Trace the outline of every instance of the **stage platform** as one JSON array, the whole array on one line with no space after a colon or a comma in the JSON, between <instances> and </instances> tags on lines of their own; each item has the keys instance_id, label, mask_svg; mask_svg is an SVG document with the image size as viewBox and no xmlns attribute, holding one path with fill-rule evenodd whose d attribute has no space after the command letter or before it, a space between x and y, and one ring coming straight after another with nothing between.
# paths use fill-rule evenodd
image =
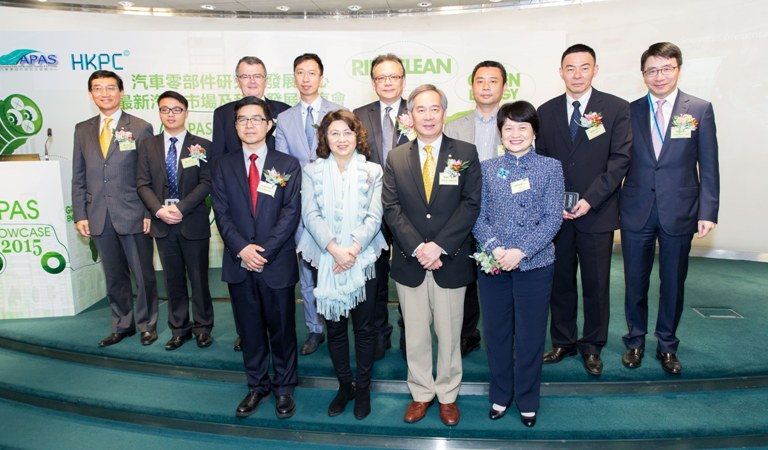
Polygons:
<instances>
[{"instance_id":1,"label":"stage platform","mask_svg":"<svg viewBox=\"0 0 768 450\"><path fill-rule=\"evenodd\" d=\"M289 420L277 420L273 402L264 402L257 413L246 419L235 419L234 408L245 392L241 355L233 351L234 328L229 302L217 300L213 347L199 350L192 341L173 353L162 349L171 332L167 329L165 302L160 307L159 341L148 347L142 347L136 337L102 350L95 344L109 332L109 312L105 300L75 317L0 321L0 430L0 445L51 448L43 438L55 429L62 439L60 448L90 447L106 441L149 446L167 436L169 448L196 442L209 448L234 446L304 448L501 448L522 446L584 448L598 444L623 448L671 447L727 447L768 445L768 359L762 350L768 338L768 265L761 263L692 258L686 293L686 306L679 331L683 375L676 377L665 374L653 356L655 341L651 335L647 343L648 353L641 367L632 371L621 366L621 336L624 332L622 263L620 256L613 257L611 326L608 344L602 353L605 369L600 379L586 375L579 358L570 358L560 364L545 366L542 404L536 428L526 429L512 413L498 422L487 419L487 360L484 347L464 358L464 382L459 400L462 417L460 424L452 429L441 424L435 407L421 423L403 424L402 415L409 399L405 382L406 367L399 351L396 304L390 306L390 321L394 324L393 347L374 367L373 411L368 418L357 422L349 409L339 417L329 418L324 412L337 387L325 344L313 355L299 357L300 385L296 392L297 414ZM305 336L302 306L297 304L297 328L300 344ZM53 425L35 432L34 416ZM224 285L214 285L214 296L226 295ZM655 316L656 294L651 297L651 325ZM22 432L37 437L23 445ZM658 281L653 281L650 292L658 292ZM19 417L31 417L22 428Z\"/></svg>"}]
</instances>

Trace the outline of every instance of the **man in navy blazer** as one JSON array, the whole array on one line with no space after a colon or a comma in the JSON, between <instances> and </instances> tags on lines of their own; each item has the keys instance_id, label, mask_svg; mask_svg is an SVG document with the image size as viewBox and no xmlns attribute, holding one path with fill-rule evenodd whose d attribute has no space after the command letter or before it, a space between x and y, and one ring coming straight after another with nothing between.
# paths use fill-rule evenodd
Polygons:
<instances>
[{"instance_id":1,"label":"man in navy blazer","mask_svg":"<svg viewBox=\"0 0 768 450\"><path fill-rule=\"evenodd\" d=\"M241 151L228 153L214 166L213 187L213 205L216 221L225 246L222 264L222 278L228 285L236 320L241 331L243 358L250 391L237 407L236 414L240 418L252 414L262 399L272 392L276 397L276 413L279 418L290 418L295 410L293 392L297 382L297 349L295 329L295 286L298 276L294 236L301 214L300 194L301 170L297 159L271 149L266 140L267 132L274 125L268 105L257 97L245 97L235 104L235 122L242 144ZM270 353L274 374L271 381L269 375Z\"/></svg>"},{"instance_id":2,"label":"man in navy blazer","mask_svg":"<svg viewBox=\"0 0 768 450\"><path fill-rule=\"evenodd\" d=\"M665 372L678 375L682 370L677 355L679 340L675 334L683 311L685 282L692 237L695 232L701 239L716 227L719 207L719 170L715 120L711 103L680 91L677 86L682 64L682 51L673 43L661 42L650 46L641 56L641 69L648 94L631 103L632 141L632 161L620 194L621 236L625 276L625 311L629 332L622 338L627 349L621 361L627 368L635 368L641 365L647 332L649 280L654 261L655 243L659 242L660 283L659 303L655 334L658 342L656 356Z\"/></svg>"},{"instance_id":3,"label":"man in navy blazer","mask_svg":"<svg viewBox=\"0 0 768 450\"><path fill-rule=\"evenodd\" d=\"M298 56L294 61L294 82L300 94L300 102L279 115L275 133L275 149L298 159L302 167L316 159L317 138L316 127L327 113L344 108L321 97L319 91L323 81L323 63L317 54L308 53ZM308 262L299 258L300 281L305 314L305 320L308 330L308 336L301 349L301 355L312 354L325 339L323 331L323 319L317 314L316 301L313 293L314 285L311 267ZM297 243L305 227L300 224L296 236Z\"/></svg>"},{"instance_id":4,"label":"man in navy blazer","mask_svg":"<svg viewBox=\"0 0 768 450\"><path fill-rule=\"evenodd\" d=\"M265 98L265 92L267 81L267 73L265 64L260 58L253 56L246 56L237 61L235 78L244 97L253 96L264 100L268 105L273 116L277 116L281 112L289 108L288 104L278 101ZM231 152L241 152L241 142L236 131L234 121L235 114L234 107L236 100L215 108L213 115L213 125L212 144L208 160L212 167L224 155ZM235 351L241 351L240 329L236 326L237 337L233 347ZM267 144L274 148L273 127L267 134Z\"/></svg>"}]
</instances>

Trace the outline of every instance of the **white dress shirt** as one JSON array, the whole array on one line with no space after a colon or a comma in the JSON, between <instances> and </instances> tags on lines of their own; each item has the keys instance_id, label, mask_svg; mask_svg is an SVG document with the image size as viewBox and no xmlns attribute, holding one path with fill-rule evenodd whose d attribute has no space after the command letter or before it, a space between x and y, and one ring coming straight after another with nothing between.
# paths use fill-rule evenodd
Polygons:
<instances>
[{"instance_id":1,"label":"white dress shirt","mask_svg":"<svg viewBox=\"0 0 768 450\"><path fill-rule=\"evenodd\" d=\"M311 104L308 104L303 101L300 101L301 107L302 121L302 125L306 128L307 109L310 105L312 108L312 114L315 125L319 123L319 115L322 103L322 97L318 96Z\"/></svg>"},{"instance_id":2,"label":"white dress shirt","mask_svg":"<svg viewBox=\"0 0 768 450\"><path fill-rule=\"evenodd\" d=\"M392 109L389 114L391 120L395 129L397 129L397 116L400 107L401 99L399 99L390 105L388 105L382 101L379 101L380 109L380 123L382 123L385 115L385 109L390 106Z\"/></svg>"},{"instance_id":3,"label":"white dress shirt","mask_svg":"<svg viewBox=\"0 0 768 450\"><path fill-rule=\"evenodd\" d=\"M107 116L100 112L100 119L99 134L103 129L106 118L109 117L112 119L110 126L113 135L122 114L122 110L118 109L112 116Z\"/></svg>"},{"instance_id":4,"label":"white dress shirt","mask_svg":"<svg viewBox=\"0 0 768 450\"><path fill-rule=\"evenodd\" d=\"M266 142L264 145L255 151L250 150L242 148L244 161L246 172L246 176L249 176L251 162L250 161L250 154L256 154L257 158L255 162L257 168L261 179L263 177L264 169L264 164L265 158L267 154L267 147Z\"/></svg>"},{"instance_id":5,"label":"white dress shirt","mask_svg":"<svg viewBox=\"0 0 768 450\"><path fill-rule=\"evenodd\" d=\"M572 97L566 92L567 105L567 124L570 125L570 121L574 110L573 103L575 101L579 101L580 105L579 109L582 116L587 113L592 111L587 111L586 108L588 104L592 91L591 86L580 98L576 99Z\"/></svg>"},{"instance_id":6,"label":"white dress shirt","mask_svg":"<svg viewBox=\"0 0 768 450\"><path fill-rule=\"evenodd\" d=\"M666 131L670 122L673 108L679 89L676 88L673 92L663 99L665 102L662 106L662 111L665 123L660 123L659 125L662 137L666 135ZM657 102L662 99L657 97L650 93L650 97L653 104L650 113L650 124L652 133L657 133L655 122L655 114L658 104Z\"/></svg>"},{"instance_id":7,"label":"white dress shirt","mask_svg":"<svg viewBox=\"0 0 768 450\"><path fill-rule=\"evenodd\" d=\"M176 137L178 140L176 144L176 161L177 167L185 137L188 131L184 130L182 132L175 136L170 135L167 131L163 131L164 147L165 151L164 153L166 161L171 144L170 139L172 137Z\"/></svg>"}]
</instances>

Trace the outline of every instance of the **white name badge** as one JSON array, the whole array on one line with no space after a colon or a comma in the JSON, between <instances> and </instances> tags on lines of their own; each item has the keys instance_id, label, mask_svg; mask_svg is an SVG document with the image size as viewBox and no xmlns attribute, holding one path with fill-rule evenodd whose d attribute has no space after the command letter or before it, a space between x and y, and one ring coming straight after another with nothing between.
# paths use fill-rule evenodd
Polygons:
<instances>
[{"instance_id":1,"label":"white name badge","mask_svg":"<svg viewBox=\"0 0 768 450\"><path fill-rule=\"evenodd\" d=\"M439 184L442 185L452 185L457 186L459 183L459 176L458 174L454 175L452 174L440 173L439 178Z\"/></svg>"},{"instance_id":2,"label":"white name badge","mask_svg":"<svg viewBox=\"0 0 768 450\"><path fill-rule=\"evenodd\" d=\"M670 131L671 138L676 139L690 139L692 130L689 128L672 127Z\"/></svg>"},{"instance_id":3,"label":"white name badge","mask_svg":"<svg viewBox=\"0 0 768 450\"><path fill-rule=\"evenodd\" d=\"M274 197L275 193L276 193L277 185L275 184L264 181L261 181L258 186L257 191L257 192Z\"/></svg>"},{"instance_id":4,"label":"white name badge","mask_svg":"<svg viewBox=\"0 0 768 450\"><path fill-rule=\"evenodd\" d=\"M119 150L122 151L127 151L136 150L136 145L135 141L125 140L127 141L123 141L119 142Z\"/></svg>"},{"instance_id":5,"label":"white name badge","mask_svg":"<svg viewBox=\"0 0 768 450\"><path fill-rule=\"evenodd\" d=\"M603 124L598 125L600 126L593 127L586 129L586 134L589 140L591 140L605 133L606 132L605 128Z\"/></svg>"},{"instance_id":6,"label":"white name badge","mask_svg":"<svg viewBox=\"0 0 768 450\"><path fill-rule=\"evenodd\" d=\"M528 178L525 178L520 180L514 181L510 183L512 193L514 194L526 191L530 189L530 182Z\"/></svg>"},{"instance_id":7,"label":"white name badge","mask_svg":"<svg viewBox=\"0 0 768 450\"><path fill-rule=\"evenodd\" d=\"M181 159L181 163L183 168L187 168L190 167L195 166L199 167L200 165L199 160L195 158L189 157Z\"/></svg>"}]
</instances>

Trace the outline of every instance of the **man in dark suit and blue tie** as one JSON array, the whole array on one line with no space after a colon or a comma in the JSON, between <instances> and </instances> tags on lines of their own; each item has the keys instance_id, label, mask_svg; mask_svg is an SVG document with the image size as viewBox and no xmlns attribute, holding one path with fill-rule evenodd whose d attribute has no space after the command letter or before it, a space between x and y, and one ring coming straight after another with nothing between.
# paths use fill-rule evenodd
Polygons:
<instances>
[{"instance_id":1,"label":"man in dark suit and blue tie","mask_svg":"<svg viewBox=\"0 0 768 450\"><path fill-rule=\"evenodd\" d=\"M682 67L682 53L678 46L668 42L660 42L650 46L641 56L641 71L649 93L631 103L632 127L632 161L620 195L621 235L625 277L625 309L628 333L622 338L627 349L621 361L628 368L640 367L643 358L648 321L648 297L649 281L653 265L656 240L659 244L659 273L661 281L655 335L658 341L656 355L666 373L679 374L682 368L677 354L679 342L676 332L683 310L685 281L687 274L689 253L694 232L701 239L715 229L719 208L719 181L718 148L713 108L711 103L680 91L677 86Z\"/></svg>"},{"instance_id":2,"label":"man in dark suit and blue tie","mask_svg":"<svg viewBox=\"0 0 768 450\"><path fill-rule=\"evenodd\" d=\"M274 118L281 112L289 108L286 103L266 98L265 93L267 82L267 73L265 64L260 58L253 56L244 56L237 62L235 75L237 83L244 97L253 96L264 100L268 105ZM234 121L235 116L234 107L236 100L218 107L214 110L212 144L208 160L212 167L219 159L229 152L241 152L241 142L236 131ZM241 351L240 331L236 324L237 337L234 343L234 350ZM274 148L273 128L267 134L267 143Z\"/></svg>"},{"instance_id":3,"label":"man in dark suit and blue tie","mask_svg":"<svg viewBox=\"0 0 768 450\"><path fill-rule=\"evenodd\" d=\"M213 325L214 315L208 280L210 226L209 219L210 209L204 202L210 192L210 174L207 156L211 142L187 132L188 100L176 91L166 91L157 98L161 122L164 127L163 133L143 141L139 147L139 157L137 173L137 187L139 195L152 216L151 236L155 238L163 269L168 295L168 323L173 335L165 346L165 350L176 350L195 334L198 347L209 347L213 341L211 333ZM187 279L191 287L193 322L189 321L189 307L190 299L187 288Z\"/></svg>"},{"instance_id":4,"label":"man in dark suit and blue tie","mask_svg":"<svg viewBox=\"0 0 768 450\"><path fill-rule=\"evenodd\" d=\"M538 111L541 121L540 131L536 140L536 150L540 154L558 159L562 164L565 181L565 191L578 195L579 201L571 208L563 211L563 222L555 241L555 257L554 278L550 304L551 314L550 332L553 349L544 355L544 363L557 363L567 356L581 353L585 370L592 376L600 376L604 367L600 354L607 340L608 332L610 300L609 290L611 257L614 231L619 227L618 200L617 190L629 167L631 138L628 102L618 97L594 89L590 83L598 71L594 49L582 44L576 44L565 50L561 58L560 74L565 84L565 93L541 105ZM577 320L578 313L577 268L581 277L584 322L582 337L578 339Z\"/></svg>"}]
</instances>

